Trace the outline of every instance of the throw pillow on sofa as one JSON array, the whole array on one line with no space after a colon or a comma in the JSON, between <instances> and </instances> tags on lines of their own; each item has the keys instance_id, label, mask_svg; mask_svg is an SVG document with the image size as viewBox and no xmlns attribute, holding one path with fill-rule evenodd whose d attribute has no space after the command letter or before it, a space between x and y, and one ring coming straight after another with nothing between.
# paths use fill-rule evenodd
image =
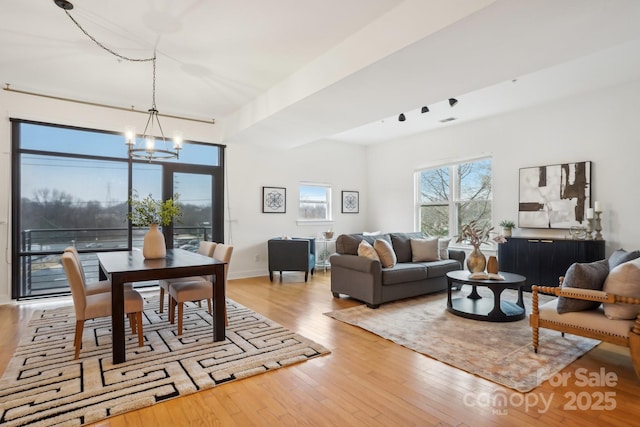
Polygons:
<instances>
[{"instance_id":1,"label":"throw pillow on sofa","mask_svg":"<svg viewBox=\"0 0 640 427\"><path fill-rule=\"evenodd\" d=\"M397 262L396 255L393 248L390 243L385 240L381 239L376 239L373 246L378 256L383 267L388 268L392 268Z\"/></svg>"},{"instance_id":2,"label":"throw pillow on sofa","mask_svg":"<svg viewBox=\"0 0 640 427\"><path fill-rule=\"evenodd\" d=\"M428 238L424 239L411 239L412 261L415 262L422 262L437 261L441 259L439 255L439 249L438 238Z\"/></svg>"},{"instance_id":3,"label":"throw pillow on sofa","mask_svg":"<svg viewBox=\"0 0 640 427\"><path fill-rule=\"evenodd\" d=\"M575 263L570 266L565 275L562 287L578 288L596 290L602 290L609 271L608 262L606 259L588 263ZM557 312L561 314L563 313L590 310L596 309L600 304L600 302L588 301L565 297L558 297Z\"/></svg>"},{"instance_id":4,"label":"throw pillow on sofa","mask_svg":"<svg viewBox=\"0 0 640 427\"><path fill-rule=\"evenodd\" d=\"M452 238L439 238L438 240L438 244L439 256L441 260L445 260L450 258L449 257L448 249L451 239Z\"/></svg>"},{"instance_id":5,"label":"throw pillow on sofa","mask_svg":"<svg viewBox=\"0 0 640 427\"><path fill-rule=\"evenodd\" d=\"M616 295L640 298L640 257L636 259L623 263L611 270L604 284L603 290ZM635 319L640 309L637 305L633 304L615 303L604 303L604 312L607 317L611 319Z\"/></svg>"},{"instance_id":6,"label":"throw pillow on sofa","mask_svg":"<svg viewBox=\"0 0 640 427\"><path fill-rule=\"evenodd\" d=\"M376 251L372 245L365 240L363 240L359 243L358 247L358 251L357 249L358 256L363 256L369 258L373 260L380 261L380 259Z\"/></svg>"}]
</instances>

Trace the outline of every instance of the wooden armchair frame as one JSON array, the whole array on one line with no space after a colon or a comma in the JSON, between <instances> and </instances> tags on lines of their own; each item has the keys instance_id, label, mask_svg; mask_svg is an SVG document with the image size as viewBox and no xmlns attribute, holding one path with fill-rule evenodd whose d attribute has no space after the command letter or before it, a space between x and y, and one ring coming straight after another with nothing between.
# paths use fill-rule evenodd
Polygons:
<instances>
[{"instance_id":1,"label":"wooden armchair frame","mask_svg":"<svg viewBox=\"0 0 640 427\"><path fill-rule=\"evenodd\" d=\"M640 298L625 297L601 291L572 288L551 287L532 285L532 312L530 316L530 324L533 334L533 346L536 353L539 345L539 328L553 329L562 332L594 339L630 348L631 357L635 372L640 378L640 312L634 321L628 319L629 330L627 335L611 333L606 327L599 329L593 327L593 322L589 323L587 316L593 316L595 311L589 311L570 313L567 322L556 319L547 319L541 316L539 302L539 293L604 303L620 303L640 305ZM608 319L601 311L603 319L599 323L604 326L608 322L626 322L624 321ZM581 324L580 319L585 319L585 324Z\"/></svg>"}]
</instances>

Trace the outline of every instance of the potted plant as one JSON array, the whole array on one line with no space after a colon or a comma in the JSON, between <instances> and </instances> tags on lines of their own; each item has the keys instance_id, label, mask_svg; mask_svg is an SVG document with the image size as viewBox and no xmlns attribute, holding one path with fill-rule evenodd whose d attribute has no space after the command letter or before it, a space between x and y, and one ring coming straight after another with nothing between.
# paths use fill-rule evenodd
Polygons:
<instances>
[{"instance_id":1,"label":"potted plant","mask_svg":"<svg viewBox=\"0 0 640 427\"><path fill-rule=\"evenodd\" d=\"M143 245L143 256L147 259L164 258L166 255L166 245L164 237L158 228L160 225L167 226L175 219L181 217L182 213L180 206L177 203L179 196L177 192L173 197L163 201L154 199L149 195L143 199L139 199L135 190L129 200L129 204L131 208L128 217L134 227L149 227L149 231L145 235Z\"/></svg>"},{"instance_id":2,"label":"potted plant","mask_svg":"<svg viewBox=\"0 0 640 427\"><path fill-rule=\"evenodd\" d=\"M515 228L515 224L513 221L507 220L502 220L499 224L503 229L503 233L505 237L511 237L512 235L512 229Z\"/></svg>"}]
</instances>

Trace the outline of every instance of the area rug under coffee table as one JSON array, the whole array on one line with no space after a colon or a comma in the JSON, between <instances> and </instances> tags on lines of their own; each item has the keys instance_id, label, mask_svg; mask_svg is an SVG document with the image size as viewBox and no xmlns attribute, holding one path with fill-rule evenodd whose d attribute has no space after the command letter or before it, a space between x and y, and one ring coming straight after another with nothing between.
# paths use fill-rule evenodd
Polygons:
<instances>
[{"instance_id":1,"label":"area rug under coffee table","mask_svg":"<svg viewBox=\"0 0 640 427\"><path fill-rule=\"evenodd\" d=\"M213 343L212 318L205 310L192 303L185 306L184 333L178 338L175 325L168 324L167 313L158 314L158 297L145 298L144 323L145 346L140 348L127 325L126 362L113 366L112 361L110 318L86 321L82 348L79 360L73 360L74 352L73 343L75 320L72 306L36 312L30 322L28 331L22 339L0 382L0 426L32 425L37 426L86 424L129 411L299 362L328 353L324 347L291 331L231 300L226 301L229 323L224 342Z\"/></svg>"},{"instance_id":2,"label":"area rug under coffee table","mask_svg":"<svg viewBox=\"0 0 640 427\"><path fill-rule=\"evenodd\" d=\"M454 315L446 311L446 292L383 304L377 309L371 309L363 305L324 314L333 318L362 328L394 342L460 369L521 392L528 392L597 345L600 341L569 335L562 337L558 331L540 329L540 345L537 354L533 352L532 333L528 318L531 311L531 294L525 292L526 318L517 322L501 323L471 320ZM471 288L465 285L461 291L453 291L453 298L467 296ZM503 300L516 300L516 290L504 290ZM487 289L477 288L481 295L492 298L492 294ZM541 295L541 301L548 301L550 297Z\"/></svg>"}]
</instances>

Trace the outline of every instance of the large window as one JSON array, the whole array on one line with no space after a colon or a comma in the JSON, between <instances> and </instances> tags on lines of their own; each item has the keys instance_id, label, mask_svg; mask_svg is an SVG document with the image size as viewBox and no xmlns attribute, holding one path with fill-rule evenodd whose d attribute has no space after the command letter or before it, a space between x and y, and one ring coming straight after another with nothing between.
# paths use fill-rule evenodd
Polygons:
<instances>
[{"instance_id":1,"label":"large window","mask_svg":"<svg viewBox=\"0 0 640 427\"><path fill-rule=\"evenodd\" d=\"M416 175L417 183L417 206L420 230L430 236L456 236L463 225L475 220L480 226L489 225L492 221L492 162L489 157L477 160L445 165L418 171Z\"/></svg>"},{"instance_id":2,"label":"large window","mask_svg":"<svg viewBox=\"0 0 640 427\"><path fill-rule=\"evenodd\" d=\"M196 248L201 239L223 241L223 146L186 142L179 159L154 162L130 160L121 134L12 119L13 168L12 173L12 260L12 298L27 298L70 292L59 257L66 246L76 246L88 280L98 280L98 265L95 253L102 251L125 250L141 247L145 229L135 229L127 222L128 196L134 188L143 197L150 194L155 198L167 199L176 191L183 193L180 201L184 212L182 221L163 230L169 247Z\"/></svg>"},{"instance_id":3,"label":"large window","mask_svg":"<svg viewBox=\"0 0 640 427\"><path fill-rule=\"evenodd\" d=\"M331 206L331 189L330 185L310 183L301 183L299 189L299 220L304 221L328 221L332 219Z\"/></svg>"}]
</instances>

